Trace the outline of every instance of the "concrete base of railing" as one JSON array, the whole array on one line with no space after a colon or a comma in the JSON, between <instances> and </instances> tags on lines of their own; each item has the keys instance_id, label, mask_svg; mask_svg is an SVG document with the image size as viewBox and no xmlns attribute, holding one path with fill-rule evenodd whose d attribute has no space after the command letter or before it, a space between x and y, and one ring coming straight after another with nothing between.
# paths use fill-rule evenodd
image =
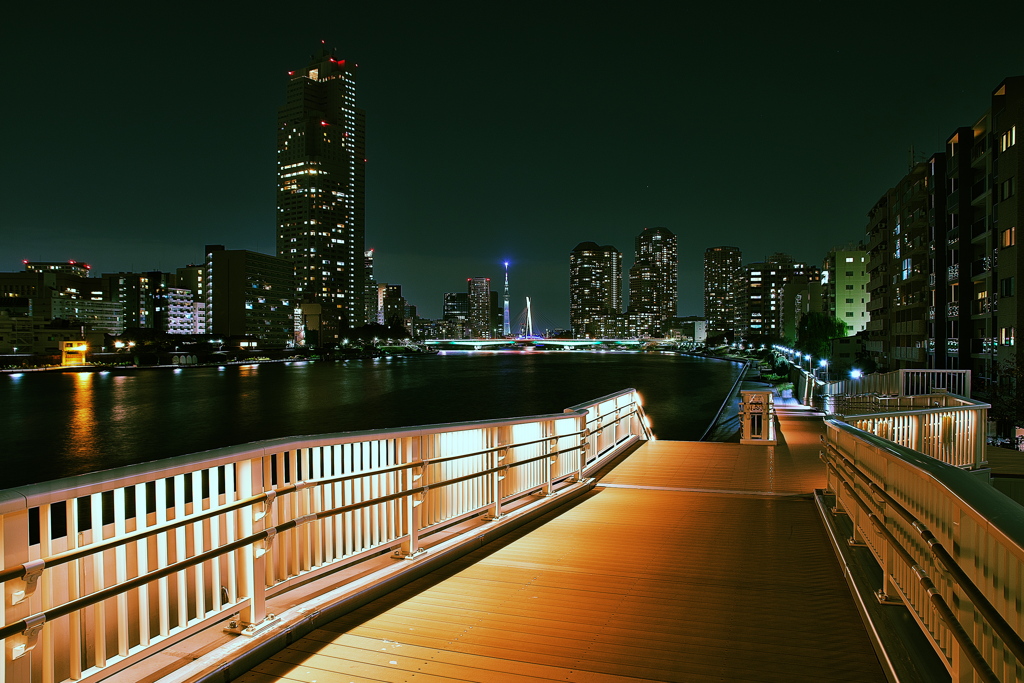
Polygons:
<instances>
[{"instance_id":1,"label":"concrete base of railing","mask_svg":"<svg viewBox=\"0 0 1024 683\"><path fill-rule=\"evenodd\" d=\"M272 628L253 637L229 635L219 629L210 629L188 641L176 644L171 652L154 653L150 658L106 679L105 683L137 683L140 679L162 683L227 683L307 634L452 562L525 525L536 521L588 493L595 487L596 479L587 478L558 489L541 500L533 499L533 504L510 510L498 520L485 520L464 530L456 527L450 535L427 548L427 552L410 559L395 560L387 548L375 559L312 581L306 591L293 589L282 596L290 604L274 606L274 599L268 600L268 609L277 609L278 623ZM630 447L616 461L635 449ZM296 592L305 594L305 598L297 598Z\"/></svg>"}]
</instances>

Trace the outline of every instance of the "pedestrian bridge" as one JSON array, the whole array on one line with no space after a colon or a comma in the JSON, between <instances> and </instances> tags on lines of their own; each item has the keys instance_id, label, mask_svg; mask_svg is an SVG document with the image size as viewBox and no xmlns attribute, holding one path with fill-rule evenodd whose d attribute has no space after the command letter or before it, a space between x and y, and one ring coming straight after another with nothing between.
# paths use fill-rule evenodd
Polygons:
<instances>
[{"instance_id":1,"label":"pedestrian bridge","mask_svg":"<svg viewBox=\"0 0 1024 683\"><path fill-rule=\"evenodd\" d=\"M918 408L928 416L874 415L861 422L822 419L801 407L780 409L780 440L776 446L653 441L637 393L629 390L548 416L261 442L0 493L4 660L0 681L265 681L472 680L483 681L884 680L898 670L905 680L947 680L1023 681L1024 510L980 479L980 459L959 452L979 441L964 432L983 426L985 405L951 396ZM933 450L928 456L900 441Z\"/></svg>"}]
</instances>

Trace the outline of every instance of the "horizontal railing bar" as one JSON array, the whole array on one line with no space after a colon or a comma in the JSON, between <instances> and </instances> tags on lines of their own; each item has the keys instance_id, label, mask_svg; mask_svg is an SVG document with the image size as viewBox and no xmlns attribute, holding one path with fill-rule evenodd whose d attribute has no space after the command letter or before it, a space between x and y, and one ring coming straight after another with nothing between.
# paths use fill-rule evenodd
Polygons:
<instances>
[{"instance_id":1,"label":"horizontal railing bar","mask_svg":"<svg viewBox=\"0 0 1024 683\"><path fill-rule=\"evenodd\" d=\"M159 570L108 588L58 607L40 613L48 621L129 591L156 580L267 538L267 529L186 560L180 561ZM502 465L441 482L434 483L356 503L337 507L307 516L319 520L428 491L433 488L440 488L566 453L581 449L581 444L516 462ZM0 628L0 640L24 631L26 619ZM297 518L272 527L277 534L298 527L302 522ZM501 498L507 500L521 494L517 493ZM312 486L327 482L313 481ZM296 485L289 485L291 493Z\"/></svg>"},{"instance_id":2,"label":"horizontal railing bar","mask_svg":"<svg viewBox=\"0 0 1024 683\"><path fill-rule=\"evenodd\" d=\"M489 427L569 420L575 420L577 415L563 412L507 419L492 419L423 426L392 430L369 430L333 433L304 438L289 437L220 448L88 474L0 491L0 513L34 507L52 502L58 502L150 481L170 478L179 474L190 474L199 468L210 469L284 452L291 452L307 448L325 447L349 444L397 440L409 437L461 432ZM64 488L57 486L64 480L70 484ZM624 390L623 394L633 390Z\"/></svg>"},{"instance_id":3,"label":"horizontal railing bar","mask_svg":"<svg viewBox=\"0 0 1024 683\"><path fill-rule=\"evenodd\" d=\"M915 529L924 541L932 554L987 620L995 631L1019 662L1024 663L1024 640L1002 616L926 526L889 494L872 481L867 488L878 495Z\"/></svg>"},{"instance_id":4,"label":"horizontal railing bar","mask_svg":"<svg viewBox=\"0 0 1024 683\"><path fill-rule=\"evenodd\" d=\"M265 501L267 497L267 491L260 494L213 509L203 513L138 531L117 539L110 539L78 549L43 558L44 567L58 566L74 560L112 549L196 523L245 507ZM399 464L366 472L325 479L305 480L302 487L294 483L271 489L277 495L292 493L300 488L341 483L420 467L424 465L437 464L511 448L517 448L583 434L583 430L529 441L503 445L476 452ZM26 565L22 564L0 570L0 583L24 577ZM549 453L540 457L509 464L515 467L553 454ZM557 451L557 455L580 447L575 446ZM479 472L485 474L493 473L493 469Z\"/></svg>"},{"instance_id":5,"label":"horizontal railing bar","mask_svg":"<svg viewBox=\"0 0 1024 683\"><path fill-rule=\"evenodd\" d=\"M951 609L928 575L915 559L898 541L885 525L858 494L839 469L833 466L831 468L840 479L843 487L862 511L866 513L873 526L878 530L887 544L904 563L917 577L920 584L927 594L937 614L949 630L971 663L972 667L989 683L999 683L999 679L993 671L970 636L959 622Z\"/></svg>"},{"instance_id":6,"label":"horizontal railing bar","mask_svg":"<svg viewBox=\"0 0 1024 683\"><path fill-rule=\"evenodd\" d=\"M168 532L187 525L199 522L264 501L268 496L265 492L260 494L219 507L200 514L137 531L120 538L102 541L92 545L58 554L42 559L45 568L62 565L68 562L112 549L156 535ZM25 564L5 568L0 573L0 583L24 576ZM275 493L283 492L276 489Z\"/></svg>"},{"instance_id":7,"label":"horizontal railing bar","mask_svg":"<svg viewBox=\"0 0 1024 683\"><path fill-rule=\"evenodd\" d=\"M1004 618L970 578L961 568L925 525L891 495L879 486L855 463L831 443L827 447L829 453L843 462L851 471L853 475L860 478L870 490L878 495L888 504L909 524L916 529L928 547L932 555L977 608L1006 646L1019 662L1024 662L1024 640ZM838 468L832 467L839 474Z\"/></svg>"}]
</instances>

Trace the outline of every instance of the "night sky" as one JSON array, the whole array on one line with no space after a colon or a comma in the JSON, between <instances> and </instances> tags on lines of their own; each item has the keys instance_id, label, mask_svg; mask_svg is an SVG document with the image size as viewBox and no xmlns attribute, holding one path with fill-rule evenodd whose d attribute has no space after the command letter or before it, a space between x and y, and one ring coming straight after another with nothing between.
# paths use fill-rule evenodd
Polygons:
<instances>
[{"instance_id":1,"label":"night sky","mask_svg":"<svg viewBox=\"0 0 1024 683\"><path fill-rule=\"evenodd\" d=\"M358 105L367 111L367 247L375 248L377 280L402 284L405 296L427 317L439 317L443 291L465 291L465 278L488 275L499 288L504 259L511 261L513 318L531 295L538 327L568 326L568 253L581 240L614 245L632 262L633 238L645 227L666 226L680 237L680 315L702 315L702 258L706 246L740 246L748 263L780 250L818 266L828 248L860 240L871 204L906 172L911 147L922 161L958 126L974 124L1002 77L1024 73L1024 2L994 2L968 12L966 3L747 3L589 2L344 2L256 4L22 3L2 18L4 144L0 159L0 270L21 270L21 259L87 261L98 272L165 270L200 261L205 243L274 253L276 115L290 70L303 68L321 41L358 65Z\"/></svg>"}]
</instances>

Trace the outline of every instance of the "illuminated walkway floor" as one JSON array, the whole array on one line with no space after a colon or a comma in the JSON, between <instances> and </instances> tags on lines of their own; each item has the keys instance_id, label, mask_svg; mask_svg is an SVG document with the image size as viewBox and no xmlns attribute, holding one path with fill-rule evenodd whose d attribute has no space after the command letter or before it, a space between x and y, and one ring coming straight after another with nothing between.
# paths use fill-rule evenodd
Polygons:
<instances>
[{"instance_id":1,"label":"illuminated walkway floor","mask_svg":"<svg viewBox=\"0 0 1024 683\"><path fill-rule=\"evenodd\" d=\"M820 419L795 415L781 418L785 442L773 447L684 442L648 442L603 477L598 488L575 503L305 637L236 680L245 683L280 681L339 683L370 681L571 681L575 682L662 681L885 681L812 501L811 489L824 486L824 468L818 459Z\"/></svg>"}]
</instances>

